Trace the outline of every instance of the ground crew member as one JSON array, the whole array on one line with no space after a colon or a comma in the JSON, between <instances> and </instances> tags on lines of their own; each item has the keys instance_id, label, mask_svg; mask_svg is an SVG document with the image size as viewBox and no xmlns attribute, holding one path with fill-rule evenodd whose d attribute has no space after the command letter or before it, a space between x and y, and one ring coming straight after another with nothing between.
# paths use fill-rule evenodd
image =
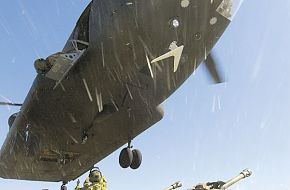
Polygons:
<instances>
[{"instance_id":1,"label":"ground crew member","mask_svg":"<svg viewBox=\"0 0 290 190\"><path fill-rule=\"evenodd\" d=\"M80 182L78 179L77 186L75 188L75 190L106 190L106 182L99 169L100 168L95 168L90 171L89 177L87 177L83 185L83 188L80 187Z\"/></svg>"},{"instance_id":2,"label":"ground crew member","mask_svg":"<svg viewBox=\"0 0 290 190\"><path fill-rule=\"evenodd\" d=\"M55 64L58 59L63 53L59 52L54 54L53 54L48 57L45 59L42 58L38 59L34 62L34 66L38 74L46 74Z\"/></svg>"}]
</instances>

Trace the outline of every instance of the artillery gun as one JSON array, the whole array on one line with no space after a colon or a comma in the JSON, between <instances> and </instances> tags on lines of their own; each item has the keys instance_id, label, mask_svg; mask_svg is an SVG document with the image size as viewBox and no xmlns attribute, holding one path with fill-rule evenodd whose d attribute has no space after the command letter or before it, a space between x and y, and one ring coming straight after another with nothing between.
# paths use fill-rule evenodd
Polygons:
<instances>
[{"instance_id":1,"label":"artillery gun","mask_svg":"<svg viewBox=\"0 0 290 190\"><path fill-rule=\"evenodd\" d=\"M229 188L231 186L235 184L241 180L250 176L251 176L252 172L248 169L244 169L240 174L233 178L225 182L221 181L214 182L202 183L196 185L189 189L187 190L225 190Z\"/></svg>"}]
</instances>

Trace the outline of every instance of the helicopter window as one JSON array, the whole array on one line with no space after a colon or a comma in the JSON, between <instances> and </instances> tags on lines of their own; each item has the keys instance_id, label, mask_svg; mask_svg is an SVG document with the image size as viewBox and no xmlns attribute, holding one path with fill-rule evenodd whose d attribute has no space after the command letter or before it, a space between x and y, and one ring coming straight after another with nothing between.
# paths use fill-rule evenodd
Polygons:
<instances>
[{"instance_id":1,"label":"helicopter window","mask_svg":"<svg viewBox=\"0 0 290 190\"><path fill-rule=\"evenodd\" d=\"M81 16L78 21L75 29L73 35L73 39L76 40L87 42L89 42L89 22L91 7L91 5L89 5L86 9ZM84 49L86 48L85 46L83 47L82 48L80 47L79 49Z\"/></svg>"},{"instance_id":2,"label":"helicopter window","mask_svg":"<svg viewBox=\"0 0 290 190\"><path fill-rule=\"evenodd\" d=\"M220 14L228 19L232 20L239 9L243 1L244 0L223 0L220 5L217 9L217 12L220 13Z\"/></svg>"}]
</instances>

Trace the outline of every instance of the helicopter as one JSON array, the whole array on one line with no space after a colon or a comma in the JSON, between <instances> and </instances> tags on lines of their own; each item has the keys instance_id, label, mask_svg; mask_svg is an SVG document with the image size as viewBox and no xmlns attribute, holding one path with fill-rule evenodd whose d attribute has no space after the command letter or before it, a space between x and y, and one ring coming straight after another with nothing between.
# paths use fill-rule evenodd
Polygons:
<instances>
[{"instance_id":1,"label":"helicopter","mask_svg":"<svg viewBox=\"0 0 290 190\"><path fill-rule=\"evenodd\" d=\"M164 112L161 104L180 87L201 64L205 65L209 74L215 83L220 83L224 81L211 54L212 49L233 19L242 1L236 0L92 0L81 15L74 29L62 50L43 59L37 59L34 64L37 75L22 105L9 102L1 102L2 105L20 106L20 110L9 118L9 132L0 152L0 177L7 179L14 179L38 181L62 182L65 184L70 181L76 179L87 171L94 165L121 147L125 145L120 154L119 161L121 167L136 169L142 164L142 155L140 150L132 148L132 140L163 118Z\"/></svg>"}]
</instances>

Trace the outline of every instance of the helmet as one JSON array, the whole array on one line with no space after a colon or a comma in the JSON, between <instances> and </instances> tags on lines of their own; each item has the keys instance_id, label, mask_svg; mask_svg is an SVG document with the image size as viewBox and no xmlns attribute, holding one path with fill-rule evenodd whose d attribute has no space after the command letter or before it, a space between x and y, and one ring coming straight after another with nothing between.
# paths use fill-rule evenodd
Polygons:
<instances>
[{"instance_id":1,"label":"helmet","mask_svg":"<svg viewBox=\"0 0 290 190\"><path fill-rule=\"evenodd\" d=\"M42 59L37 59L34 63L35 70L38 72L36 73L43 74L49 70L46 60Z\"/></svg>"},{"instance_id":2,"label":"helmet","mask_svg":"<svg viewBox=\"0 0 290 190\"><path fill-rule=\"evenodd\" d=\"M101 182L102 176L102 175L99 169L97 168L92 170L91 169L89 176L89 181L92 183L99 182L97 183Z\"/></svg>"}]
</instances>

